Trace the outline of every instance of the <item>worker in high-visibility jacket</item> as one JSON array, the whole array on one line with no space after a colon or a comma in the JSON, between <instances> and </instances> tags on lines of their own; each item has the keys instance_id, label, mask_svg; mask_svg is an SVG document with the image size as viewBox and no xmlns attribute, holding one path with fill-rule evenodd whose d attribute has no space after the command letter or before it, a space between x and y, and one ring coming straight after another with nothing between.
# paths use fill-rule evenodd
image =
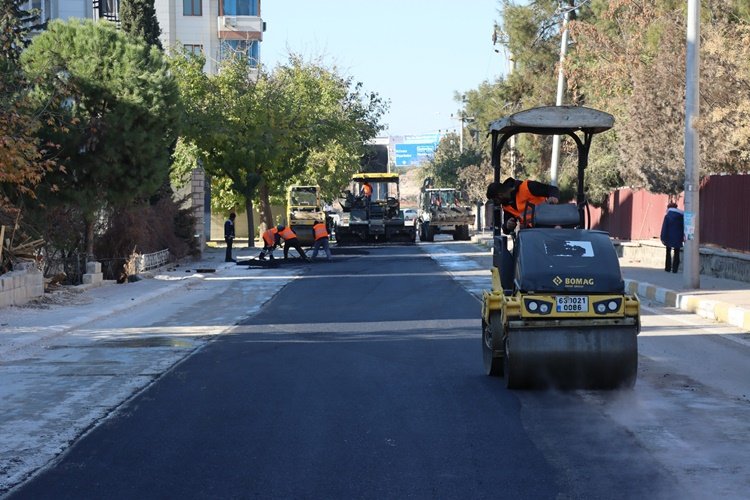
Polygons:
<instances>
[{"instance_id":1,"label":"worker in high-visibility jacket","mask_svg":"<svg viewBox=\"0 0 750 500\"><path fill-rule=\"evenodd\" d=\"M280 244L279 228L283 228L283 226L276 226L278 227L273 227L265 231L262 235L264 246L259 256L259 260L264 260L267 254L272 261L274 258L273 253L274 249Z\"/></svg>"},{"instance_id":2,"label":"worker in high-visibility jacket","mask_svg":"<svg viewBox=\"0 0 750 500\"><path fill-rule=\"evenodd\" d=\"M497 207L502 206L504 214L502 228L503 232L507 234L513 232L519 223L523 227L530 225L530 221L531 211L526 209L529 204L538 205L544 203L556 204L559 200L559 189L555 186L528 180L520 181L510 177L502 183L494 182L489 185L487 191L487 198Z\"/></svg>"},{"instance_id":3,"label":"worker in high-visibility jacket","mask_svg":"<svg viewBox=\"0 0 750 500\"><path fill-rule=\"evenodd\" d=\"M331 252L329 246L329 234L325 222L317 222L313 227L314 237L315 239L311 258L312 260L316 259L319 249L322 247L326 254L326 260L331 259Z\"/></svg>"},{"instance_id":4,"label":"worker in high-visibility jacket","mask_svg":"<svg viewBox=\"0 0 750 500\"><path fill-rule=\"evenodd\" d=\"M277 227L280 228L278 233L280 238L284 240L284 259L288 259L289 248L294 248L298 253L301 259L306 261L309 260L300 244L296 234L291 228L281 225Z\"/></svg>"}]
</instances>

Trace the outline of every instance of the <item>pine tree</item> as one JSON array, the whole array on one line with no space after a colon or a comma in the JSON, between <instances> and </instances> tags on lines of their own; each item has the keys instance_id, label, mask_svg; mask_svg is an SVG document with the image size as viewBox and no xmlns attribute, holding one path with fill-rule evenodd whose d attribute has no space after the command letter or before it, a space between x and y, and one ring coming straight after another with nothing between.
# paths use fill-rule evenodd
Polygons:
<instances>
[{"instance_id":1,"label":"pine tree","mask_svg":"<svg viewBox=\"0 0 750 500\"><path fill-rule=\"evenodd\" d=\"M56 182L56 191L39 188L36 193L48 204L68 204L82 210L87 228L87 255L93 254L93 224L103 207L115 208L128 204L134 199L151 196L167 175L169 164L168 145L175 141L178 118L178 89L161 52L147 46L142 39L128 36L110 24L72 19L66 22L53 21L45 31L34 38L32 44L22 53L21 62L25 71L36 83L34 97L39 108L48 108L54 113L55 124L46 123L41 131L44 141L62 145L58 156L66 168L64 174L51 177L50 182ZM98 47L92 54L90 47Z\"/></svg>"},{"instance_id":2,"label":"pine tree","mask_svg":"<svg viewBox=\"0 0 750 500\"><path fill-rule=\"evenodd\" d=\"M122 29L126 32L142 38L150 45L156 46L162 48L159 38L161 32L156 15L154 5L154 0L121 0L119 15Z\"/></svg>"}]
</instances>

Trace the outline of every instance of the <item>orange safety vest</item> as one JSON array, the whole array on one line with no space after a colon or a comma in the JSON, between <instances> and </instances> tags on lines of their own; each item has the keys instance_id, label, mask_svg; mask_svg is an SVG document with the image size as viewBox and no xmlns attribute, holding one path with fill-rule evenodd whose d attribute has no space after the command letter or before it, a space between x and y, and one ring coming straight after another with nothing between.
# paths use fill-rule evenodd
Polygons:
<instances>
[{"instance_id":1,"label":"orange safety vest","mask_svg":"<svg viewBox=\"0 0 750 500\"><path fill-rule=\"evenodd\" d=\"M318 223L313 226L314 236L315 241L320 239L329 237L325 223Z\"/></svg>"},{"instance_id":2,"label":"orange safety vest","mask_svg":"<svg viewBox=\"0 0 750 500\"><path fill-rule=\"evenodd\" d=\"M293 238L297 238L297 236L295 232L289 227L285 227L279 234L281 238L282 238L286 241L287 241Z\"/></svg>"},{"instance_id":3,"label":"orange safety vest","mask_svg":"<svg viewBox=\"0 0 750 500\"><path fill-rule=\"evenodd\" d=\"M276 227L271 227L273 228L269 229L263 233L262 237L267 247L268 246L273 246L275 242L275 236L278 231Z\"/></svg>"},{"instance_id":4,"label":"orange safety vest","mask_svg":"<svg viewBox=\"0 0 750 500\"><path fill-rule=\"evenodd\" d=\"M507 205L503 206L503 209L518 218L521 224L525 224L531 221L522 220L524 212L528 203L531 203L537 205L544 203L547 199L546 197L533 195L528 188L528 181L523 181L519 186L515 198L516 206ZM527 218L531 216L531 212L529 210Z\"/></svg>"},{"instance_id":5,"label":"orange safety vest","mask_svg":"<svg viewBox=\"0 0 750 500\"><path fill-rule=\"evenodd\" d=\"M364 184L362 187L363 194L366 196L371 196L372 192L372 187L368 184Z\"/></svg>"}]
</instances>

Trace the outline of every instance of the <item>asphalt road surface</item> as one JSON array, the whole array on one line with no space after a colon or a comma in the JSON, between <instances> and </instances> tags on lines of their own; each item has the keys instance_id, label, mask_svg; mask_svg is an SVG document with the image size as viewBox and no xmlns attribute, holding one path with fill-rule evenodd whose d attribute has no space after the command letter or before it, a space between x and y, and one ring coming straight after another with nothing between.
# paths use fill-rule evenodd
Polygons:
<instances>
[{"instance_id":1,"label":"asphalt road surface","mask_svg":"<svg viewBox=\"0 0 750 500\"><path fill-rule=\"evenodd\" d=\"M598 498L692 498L674 474L629 429L596 401L588 401L586 395L550 392L520 393L505 390L502 379L483 375L480 344L480 304L448 267L429 257L423 245L341 248L333 262L310 265L256 314L184 360L81 439L55 463L12 494L11 498L527 498L539 499Z\"/></svg>"}]
</instances>

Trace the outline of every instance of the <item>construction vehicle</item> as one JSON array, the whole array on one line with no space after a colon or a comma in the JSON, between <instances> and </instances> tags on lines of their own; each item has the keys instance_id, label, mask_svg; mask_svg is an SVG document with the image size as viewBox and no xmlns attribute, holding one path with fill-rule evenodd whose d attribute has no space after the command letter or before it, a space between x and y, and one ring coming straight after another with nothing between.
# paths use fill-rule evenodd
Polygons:
<instances>
[{"instance_id":1,"label":"construction vehicle","mask_svg":"<svg viewBox=\"0 0 750 500\"><path fill-rule=\"evenodd\" d=\"M474 219L472 207L462 203L461 191L451 188L431 188L431 179L426 179L420 191L419 200L419 209L417 221L417 225L419 232L420 241L427 242L434 241L435 234L451 234L454 240L470 240L469 228Z\"/></svg>"},{"instance_id":2,"label":"construction vehicle","mask_svg":"<svg viewBox=\"0 0 750 500\"><path fill-rule=\"evenodd\" d=\"M320 198L320 188L316 186L291 185L287 191L287 223L297 235L301 244L308 245L314 243L314 237L313 226L319 222L326 222L326 214L323 210Z\"/></svg>"},{"instance_id":3,"label":"construction vehicle","mask_svg":"<svg viewBox=\"0 0 750 500\"><path fill-rule=\"evenodd\" d=\"M334 231L337 243L342 244L361 242L409 241L414 242L416 238L416 232L413 225L406 225L400 207L399 175L395 173L359 173L352 176L352 182L349 190L345 191L345 197L341 203L343 211L336 223ZM362 192L365 184L370 185L371 195L367 196Z\"/></svg>"},{"instance_id":4,"label":"construction vehicle","mask_svg":"<svg viewBox=\"0 0 750 500\"><path fill-rule=\"evenodd\" d=\"M626 293L616 251L607 233L586 228L586 201L584 191L584 177L593 136L608 130L614 125L614 118L609 114L589 108L568 106L551 106L525 110L496 121L490 125L492 162L495 182L500 182L502 148L513 135L524 133L569 137L576 143L578 155L576 203L527 205L521 221L531 221L510 234L502 234L502 207L494 207L492 289L483 293L482 314L482 344L484 368L487 374L504 376L506 386L511 389L550 386L562 388L604 388L633 387L637 374L637 338L640 328L640 304L636 296Z\"/></svg>"}]
</instances>

